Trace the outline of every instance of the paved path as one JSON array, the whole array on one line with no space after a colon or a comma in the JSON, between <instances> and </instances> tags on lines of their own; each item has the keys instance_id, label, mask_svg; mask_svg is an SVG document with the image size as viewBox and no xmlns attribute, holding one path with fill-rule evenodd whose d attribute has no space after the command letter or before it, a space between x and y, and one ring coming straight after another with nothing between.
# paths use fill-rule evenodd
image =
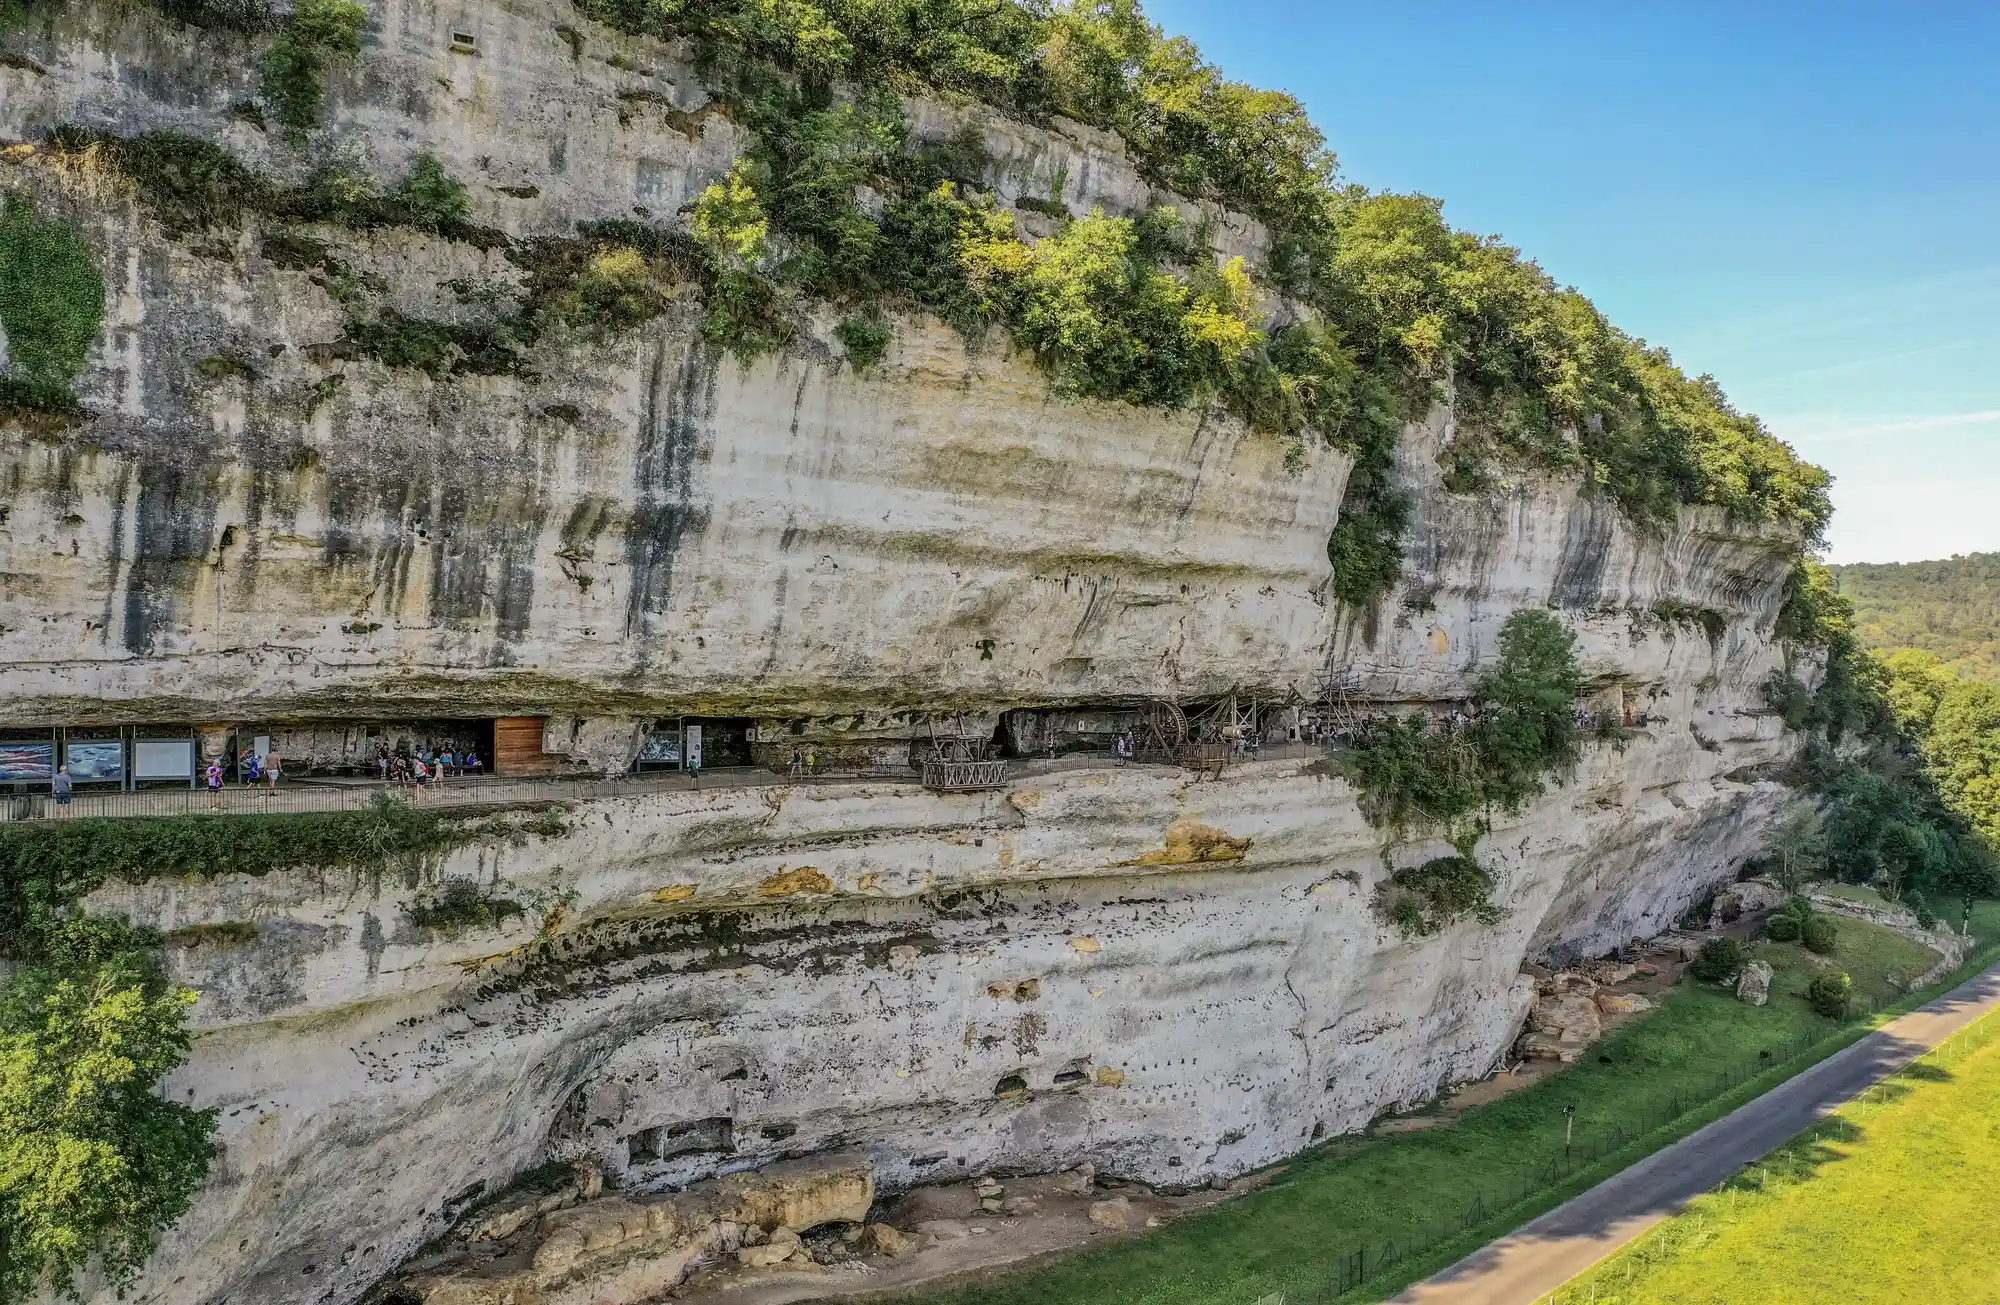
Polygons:
<instances>
[{"instance_id":1,"label":"paved path","mask_svg":"<svg viewBox=\"0 0 2000 1305\"><path fill-rule=\"evenodd\" d=\"M2000 1004L2000 966L1995 966L1914 1012L1901 1017L1731 1113L1645 1159L1392 1299L1392 1305L1531 1305L1671 1215L1748 1164L1768 1154L1814 1123Z\"/></svg>"}]
</instances>

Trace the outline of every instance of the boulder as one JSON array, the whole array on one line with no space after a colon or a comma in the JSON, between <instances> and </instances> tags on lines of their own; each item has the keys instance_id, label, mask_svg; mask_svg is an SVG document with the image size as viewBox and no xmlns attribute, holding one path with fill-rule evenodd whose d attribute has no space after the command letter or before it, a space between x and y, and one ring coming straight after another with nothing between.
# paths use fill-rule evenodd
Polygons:
<instances>
[{"instance_id":1,"label":"boulder","mask_svg":"<svg viewBox=\"0 0 2000 1305\"><path fill-rule=\"evenodd\" d=\"M1087 1217L1092 1224L1100 1228L1113 1231L1120 1231L1131 1227L1137 1215L1131 1206L1129 1199L1122 1195L1093 1203L1089 1209Z\"/></svg>"},{"instance_id":2,"label":"boulder","mask_svg":"<svg viewBox=\"0 0 2000 1305\"><path fill-rule=\"evenodd\" d=\"M1737 979L1735 992L1738 999L1751 1006L1762 1006L1768 1001L1773 974L1772 966L1761 960L1752 960L1744 966Z\"/></svg>"},{"instance_id":3,"label":"boulder","mask_svg":"<svg viewBox=\"0 0 2000 1305\"><path fill-rule=\"evenodd\" d=\"M830 1222L864 1222L876 1195L872 1167L866 1155L844 1152L784 1161L756 1170L726 1176L715 1181L712 1207L717 1217L747 1225L803 1231Z\"/></svg>"},{"instance_id":4,"label":"boulder","mask_svg":"<svg viewBox=\"0 0 2000 1305\"><path fill-rule=\"evenodd\" d=\"M967 1225L961 1221L953 1219L933 1219L917 1223L912 1231L939 1241L962 1239L968 1235Z\"/></svg>"},{"instance_id":5,"label":"boulder","mask_svg":"<svg viewBox=\"0 0 2000 1305\"><path fill-rule=\"evenodd\" d=\"M1000 1211L1006 1215L1018 1217L1033 1213L1040 1208L1040 1199L1030 1195L1017 1195L1004 1198L1000 1203Z\"/></svg>"},{"instance_id":6,"label":"boulder","mask_svg":"<svg viewBox=\"0 0 2000 1305\"><path fill-rule=\"evenodd\" d=\"M1602 1015L1618 1015L1635 1014L1651 1009L1653 1004L1650 1000L1639 994L1613 992L1600 992L1595 999L1595 1004Z\"/></svg>"},{"instance_id":7,"label":"boulder","mask_svg":"<svg viewBox=\"0 0 2000 1305\"><path fill-rule=\"evenodd\" d=\"M1578 1059L1585 1048L1602 1036L1602 1026L1594 984L1590 984L1587 992L1581 988L1553 993L1538 998L1529 1014L1527 1027L1518 1044L1518 1053L1526 1059L1551 1059L1570 1064Z\"/></svg>"},{"instance_id":8,"label":"boulder","mask_svg":"<svg viewBox=\"0 0 2000 1305\"><path fill-rule=\"evenodd\" d=\"M894 1227L883 1223L869 1223L861 1229L859 1245L864 1253L894 1257L900 1257L913 1251L916 1245L913 1239Z\"/></svg>"},{"instance_id":9,"label":"boulder","mask_svg":"<svg viewBox=\"0 0 2000 1305\"><path fill-rule=\"evenodd\" d=\"M1086 1163L1060 1176L1054 1184L1058 1192L1081 1196L1090 1194L1094 1188L1095 1172L1093 1165Z\"/></svg>"}]
</instances>

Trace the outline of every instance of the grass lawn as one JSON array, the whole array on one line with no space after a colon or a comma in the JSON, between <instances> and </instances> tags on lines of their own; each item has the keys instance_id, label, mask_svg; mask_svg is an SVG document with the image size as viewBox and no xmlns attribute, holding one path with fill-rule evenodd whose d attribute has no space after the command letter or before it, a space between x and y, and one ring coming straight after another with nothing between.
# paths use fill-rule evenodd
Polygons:
<instances>
[{"instance_id":1,"label":"grass lawn","mask_svg":"<svg viewBox=\"0 0 2000 1305\"><path fill-rule=\"evenodd\" d=\"M1730 1107L1770 1083L1730 1089L1766 1064L1772 1081L1811 1062L1786 1059L1805 1041L1816 1059L1843 1044L1841 1025L1814 1014L1801 995L1820 961L1794 944L1756 943L1774 967L1773 997L1764 1008L1745 1007L1720 987L1684 983L1666 995L1659 1008L1601 1043L1585 1061L1433 1131L1337 1140L1297 1157L1269 1187L1140 1237L1077 1253L1039 1267L912 1297L931 1305L1245 1305L1283 1290L1294 1305L1330 1298L1341 1260L1358 1248L1459 1219L1477 1194L1501 1214L1478 1224L1460 1240L1397 1266L1350 1299L1377 1299L1713 1117L1695 1107L1725 1097ZM1842 918L1833 963L1853 976L1856 996L1872 1010L1903 1000L1898 984L1928 963L1929 952L1879 926ZM1646 1134L1567 1183L1535 1194L1537 1172L1563 1147L1565 1103L1576 1103L1576 1148L1604 1147L1616 1133ZM1973 931L1985 943L2000 939L2000 903L1981 903ZM1871 1021L1858 1018L1846 1026L1852 1038ZM1681 1122L1660 1126L1678 1105Z\"/></svg>"},{"instance_id":2,"label":"grass lawn","mask_svg":"<svg viewBox=\"0 0 2000 1305\"><path fill-rule=\"evenodd\" d=\"M2000 1019L1991 1018L1770 1156L1549 1299L1553 1305L1901 1305L1907 1302L2000 1305L2000 1221L1992 1203L2000 1172Z\"/></svg>"}]
</instances>

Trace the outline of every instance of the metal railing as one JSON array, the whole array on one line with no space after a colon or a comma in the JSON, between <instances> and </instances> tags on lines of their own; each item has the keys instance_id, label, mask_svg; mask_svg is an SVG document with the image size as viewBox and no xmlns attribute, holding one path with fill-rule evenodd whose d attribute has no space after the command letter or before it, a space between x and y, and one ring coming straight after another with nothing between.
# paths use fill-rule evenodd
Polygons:
<instances>
[{"instance_id":1,"label":"metal railing","mask_svg":"<svg viewBox=\"0 0 2000 1305\"><path fill-rule=\"evenodd\" d=\"M685 791L865 781L918 784L938 791L983 791L1003 788L1012 779L1045 771L1112 764L1108 751L1008 760L925 762L920 769L904 764L828 765L781 770L752 767L733 767L702 772L698 780L688 771L641 772L619 777L453 775L419 785L335 776L286 778L277 786L230 782L218 790L164 786L125 791L103 786L78 784L69 803L59 802L46 787L0 795L0 823L94 818L280 814L358 811L382 797L426 807L514 806L583 801ZM1270 745L1232 755L1231 761L1277 760L1321 755L1326 749L1313 743ZM1191 748L1183 763L1193 766L1203 759Z\"/></svg>"},{"instance_id":2,"label":"metal railing","mask_svg":"<svg viewBox=\"0 0 2000 1305\"><path fill-rule=\"evenodd\" d=\"M860 781L919 783L919 772L903 765L818 767L785 774L751 767L706 772L697 779L690 771L605 778L452 776L422 784L337 779L282 781L279 786L228 784L218 790L155 787L129 792L78 787L67 804L46 790L0 795L0 823L94 818L282 814L359 811L384 798L425 808L541 805L694 791Z\"/></svg>"}]
</instances>

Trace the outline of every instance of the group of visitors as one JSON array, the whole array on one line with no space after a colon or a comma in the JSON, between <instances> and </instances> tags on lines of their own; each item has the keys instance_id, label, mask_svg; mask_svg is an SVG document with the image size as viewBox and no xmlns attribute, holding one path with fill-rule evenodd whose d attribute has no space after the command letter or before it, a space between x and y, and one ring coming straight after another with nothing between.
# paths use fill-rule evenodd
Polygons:
<instances>
[{"instance_id":1,"label":"group of visitors","mask_svg":"<svg viewBox=\"0 0 2000 1305\"><path fill-rule=\"evenodd\" d=\"M384 745L377 749L376 767L382 782L415 788L420 793L433 783L441 784L450 777L475 777L482 773L483 762L476 750L468 749L461 755L448 746L438 751L425 745L414 752L400 746L393 751Z\"/></svg>"},{"instance_id":2,"label":"group of visitors","mask_svg":"<svg viewBox=\"0 0 2000 1305\"><path fill-rule=\"evenodd\" d=\"M788 765L788 777L794 780L818 774L818 760L815 748L795 745L791 747Z\"/></svg>"}]
</instances>

